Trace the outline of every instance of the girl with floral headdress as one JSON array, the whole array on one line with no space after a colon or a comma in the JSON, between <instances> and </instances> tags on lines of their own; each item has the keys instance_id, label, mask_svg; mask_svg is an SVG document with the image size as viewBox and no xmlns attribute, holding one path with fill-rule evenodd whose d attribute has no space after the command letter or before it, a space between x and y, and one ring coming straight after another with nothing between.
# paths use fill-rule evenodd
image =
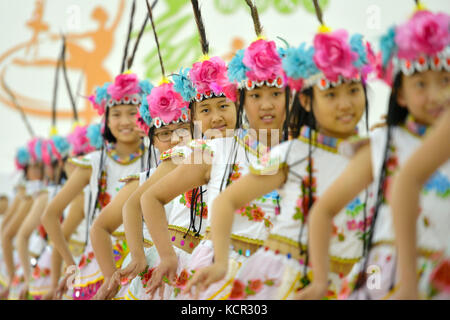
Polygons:
<instances>
[{"instance_id":1,"label":"girl with floral headdress","mask_svg":"<svg viewBox=\"0 0 450 320\"><path fill-rule=\"evenodd\" d=\"M193 141L190 145L192 153L186 157L186 162L180 165L164 179L164 184L157 184L142 195L141 200L144 218L152 223L149 228L161 258L161 262L151 277L149 292L153 294L164 285L162 281L171 283L174 293L172 298L183 299L180 294L193 270L208 265L212 262L213 252L208 229L210 213L203 224L206 228L206 238L194 250L188 261L176 260L172 244L180 240L176 237L168 237L163 227L163 205L181 193L198 186L205 185L208 192L207 203L211 203L218 193L248 170L249 163L265 152L269 146L278 143L283 133L289 98L280 57L274 42L258 39L244 53L240 51L228 67L227 77L240 87L240 100L238 114L238 124L245 109L250 129L239 129L223 138L210 139L202 141ZM238 220L233 231L234 238L231 263L234 268L225 281L205 294L203 298L219 298L227 294L227 280L233 277L233 273L242 261L257 249L271 226L271 220L275 212L278 198L276 193L270 193L251 203L244 206L237 212ZM194 65L190 72L190 78L199 92L205 86L208 97L218 86L208 80L208 72L201 72L213 64L213 58ZM223 84L221 90L225 96L229 96L228 85ZM236 68L243 70L242 79L236 79ZM234 62L235 68L230 67Z\"/></svg>"},{"instance_id":2,"label":"girl with floral headdress","mask_svg":"<svg viewBox=\"0 0 450 320\"><path fill-rule=\"evenodd\" d=\"M105 119L105 127L103 135L107 143L100 151L91 152L82 161L72 161L72 163L78 163L78 167L61 190L47 208L42 221L53 243L62 256L67 266L76 265L64 238L58 220L62 211L77 194L81 192L86 185L90 186L93 202L86 214L87 225L91 223L97 211L107 205L112 197L117 193L121 186L118 181L120 177L146 167L145 161L147 152L137 129L134 119L146 87L137 78L135 74L125 73L117 76L114 83L108 83L97 89L96 95L90 99L94 102L94 106ZM95 276L95 269L92 274L86 275L87 283L83 283L74 290L74 298L90 298L101 283L102 276ZM83 274L83 267L88 267L91 261L94 269L98 268L93 258L93 253L89 244L78 266ZM84 269L89 273L89 269Z\"/></svg>"},{"instance_id":3,"label":"girl with floral headdress","mask_svg":"<svg viewBox=\"0 0 450 320\"><path fill-rule=\"evenodd\" d=\"M67 157L70 147L67 139L55 135L48 139L44 139L41 144L41 151L40 151L44 166L44 179L45 189L37 196L29 213L21 225L17 235L17 247L21 265L24 271L25 283L20 295L20 299L25 299L28 294L29 286L32 280L31 274L30 257L28 249L29 245L33 247L39 244L39 247L33 248L35 253L34 259L38 261L45 249L46 245L46 233L42 226L39 226L40 222L40 218L47 204L56 194L61 185L65 180L65 175L63 169L64 161Z\"/></svg>"},{"instance_id":4,"label":"girl with floral headdress","mask_svg":"<svg viewBox=\"0 0 450 320\"><path fill-rule=\"evenodd\" d=\"M436 292L430 288L429 276L439 256L447 252L449 244L448 221L450 165L448 161L442 164L422 188L420 196L421 213L415 222L417 238L407 240L416 241L418 274L415 283L399 283L396 268L397 255L394 245L395 240L391 212L389 205L392 199L391 186L394 176L414 151L420 146L423 139L441 116L448 104L448 91L450 87L449 61L450 37L450 16L445 13L434 13L427 10L418 2L416 10L411 18L406 22L389 30L387 35L382 37L381 44L384 76L393 85L387 115L387 127L375 130L371 136L369 144L359 149L347 167L323 195L322 199L315 203L310 222L310 249L314 280L310 287L301 292L301 298L321 298L326 292L326 276L328 269L327 256L332 218L342 207L371 182L375 182L377 190L375 207L368 237L367 253L361 265L362 269L355 284L355 292L349 297L359 299L386 299L394 295L396 290L404 285L417 290L419 298L431 298ZM411 273L403 275L401 280L410 277ZM410 225L414 220L407 218ZM414 286L419 283L418 289Z\"/></svg>"},{"instance_id":5,"label":"girl with floral headdress","mask_svg":"<svg viewBox=\"0 0 450 320\"><path fill-rule=\"evenodd\" d=\"M447 105L447 110L435 126L434 130L425 137L422 144L407 161L400 170L392 188L391 204L398 256L398 264L401 286L395 296L398 299L415 299L419 298L417 281L416 254L416 242L415 225L420 212L419 198L421 190L436 170L450 160L450 144L441 145L450 135L450 109ZM450 258L450 246L447 246L446 251L438 260L436 265L428 277L424 279L431 291L434 291L433 299L450 299L450 278L449 274Z\"/></svg>"},{"instance_id":6,"label":"girl with floral headdress","mask_svg":"<svg viewBox=\"0 0 450 320\"><path fill-rule=\"evenodd\" d=\"M232 87L231 83L226 80L226 65L218 56L198 63L191 69L181 69L179 74L173 75L173 83L163 84L153 90L148 98L149 108L146 113L150 112L149 120L161 110L167 109L161 103L165 99L169 99L171 95L170 90L174 90L174 94L182 98L183 104L189 105L192 118L195 122L194 131L200 131L202 135L225 135L227 130L234 130L236 123L236 109L232 100L225 96L222 86L227 85ZM125 298L130 299L147 299L152 297L146 293L148 282L153 270L159 259L155 248L144 249L138 240L141 236L136 230L142 223L140 208L136 208L142 193L158 180L163 184L166 173L172 171L176 164L169 160L180 155L184 155L190 151L183 147L177 147L163 153L161 157L162 163L149 179L129 198L124 209L124 219L127 237L130 242L130 249L133 260L126 268L116 273L112 281L118 283L122 277L132 281L126 293ZM206 191L200 186L180 195L164 206L167 216L167 222L174 241L173 245L179 259L183 260L192 250L198 242L202 233L202 219L207 215L206 200ZM211 86L216 86L216 92L212 91L207 82L203 82L205 92L197 90L198 86L192 82L191 73L194 69L198 72L208 73ZM202 25L201 28L202 49L207 53L207 43ZM165 298L169 297L171 290L166 290ZM140 279L134 278L140 273ZM167 228L166 224L161 228ZM134 247L132 243L138 244Z\"/></svg>"},{"instance_id":7,"label":"girl with floral headdress","mask_svg":"<svg viewBox=\"0 0 450 320\"><path fill-rule=\"evenodd\" d=\"M295 110L297 123L292 126L293 138L272 148L269 154L250 166L250 173L231 185L214 200L211 209L212 214L211 229L214 252L214 263L210 266L196 271L186 288L187 293L195 286L197 295L222 281L230 271L228 247L233 238L236 216L231 214L243 205L275 189L281 197L279 208L271 221L272 226L261 247L242 264L225 298L232 299L285 299L292 296L296 289L305 286L309 280L307 246L307 220L310 207L340 170L344 168L347 161L337 150L343 140L355 135L355 129L367 106L364 86L370 63L370 46L362 42L360 34L350 37L345 30L330 31L323 25L314 39L314 46L308 48L305 42L297 48L289 48L284 52L283 63L291 88L299 92L298 105L303 110ZM360 196L335 220L336 232L333 245L333 272L330 276L331 283L329 297L335 298L340 289L339 278L345 276L351 269L354 261L361 257L362 243L359 238L364 231L360 226L364 204ZM330 55L330 50L336 50L334 55Z\"/></svg>"},{"instance_id":8,"label":"girl with floral headdress","mask_svg":"<svg viewBox=\"0 0 450 320\"><path fill-rule=\"evenodd\" d=\"M55 246L61 254L67 266L74 266L75 262L64 240L61 230L57 224L56 219L62 207L67 205L69 199L87 185L90 185L92 201L86 213L86 233L100 210L104 208L118 192L124 184L119 179L132 173L142 171L150 165L146 163L148 159L148 153L135 121L136 114L144 96L151 86L146 80L139 81L137 75L129 71L123 72L126 66L130 70L140 39L140 35L136 41L131 57L128 60L128 48L135 9L135 1L133 1L127 39L122 62L121 73L115 77L114 83L106 83L101 87L97 88L95 95L90 96L89 99L99 114L104 116L104 128L102 134L105 140L100 151L96 151L89 154L81 161L81 167L77 168L71 177L57 196L47 209L43 219L50 238L54 237ZM103 281L88 235L86 234L86 247L80 261L77 265L79 273L73 285L73 298L87 300L93 297ZM119 229L114 235L115 246L111 249L117 257L117 263L120 264L127 253L127 248L123 232ZM60 291L64 291L67 279L72 275L68 274L62 279Z\"/></svg>"},{"instance_id":9,"label":"girl with floral headdress","mask_svg":"<svg viewBox=\"0 0 450 320\"><path fill-rule=\"evenodd\" d=\"M2 250L4 262L6 265L8 276L8 285L0 296L6 295L9 290L10 299L18 299L21 290L24 284L24 277L21 269L18 269L18 273L15 272L15 261L20 262L14 257L13 240L17 233L22 223L29 213L34 201L39 195L43 188L43 170L41 148L43 138L34 138L27 143L28 154L30 155L29 162L25 167L26 181L25 186L26 190L25 195L13 216L2 223ZM42 246L42 241L38 240L39 243L37 247ZM37 250L34 254L38 254L40 249L38 247Z\"/></svg>"}]
</instances>

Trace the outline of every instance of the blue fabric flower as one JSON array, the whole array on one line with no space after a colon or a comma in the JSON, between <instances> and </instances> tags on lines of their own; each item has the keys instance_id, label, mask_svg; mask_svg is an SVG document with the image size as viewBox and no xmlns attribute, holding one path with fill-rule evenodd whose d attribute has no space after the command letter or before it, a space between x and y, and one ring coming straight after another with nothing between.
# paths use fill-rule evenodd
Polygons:
<instances>
[{"instance_id":1,"label":"blue fabric flower","mask_svg":"<svg viewBox=\"0 0 450 320\"><path fill-rule=\"evenodd\" d=\"M17 152L16 156L18 163L24 166L28 164L30 160L30 154L27 149L26 147L20 147Z\"/></svg>"},{"instance_id":2,"label":"blue fabric flower","mask_svg":"<svg viewBox=\"0 0 450 320\"><path fill-rule=\"evenodd\" d=\"M102 124L98 123L96 124L92 124L87 127L87 131L86 135L89 140L90 145L96 148L96 149L100 149L103 143L103 137L101 131L101 125Z\"/></svg>"},{"instance_id":3,"label":"blue fabric flower","mask_svg":"<svg viewBox=\"0 0 450 320\"><path fill-rule=\"evenodd\" d=\"M107 93L107 89L110 84L111 84L110 82L106 82L102 87L97 87L96 90L95 102L98 104L100 104L103 99L109 99L109 94Z\"/></svg>"},{"instance_id":4,"label":"blue fabric flower","mask_svg":"<svg viewBox=\"0 0 450 320\"><path fill-rule=\"evenodd\" d=\"M196 91L193 85L188 76L188 75L190 68L180 68L179 72L178 74L174 74L172 75L172 79L174 83L174 90L180 94L183 98L185 101L189 101L195 97L196 93Z\"/></svg>"},{"instance_id":5,"label":"blue fabric flower","mask_svg":"<svg viewBox=\"0 0 450 320\"><path fill-rule=\"evenodd\" d=\"M63 157L69 154L70 145L67 139L61 136L52 136L51 139L52 139L55 146L58 151L62 156Z\"/></svg>"},{"instance_id":6,"label":"blue fabric flower","mask_svg":"<svg viewBox=\"0 0 450 320\"><path fill-rule=\"evenodd\" d=\"M298 79L301 78L306 79L310 77L315 74L320 73L313 59L314 53L314 48L312 47L305 49L306 44L302 43L298 48L292 47L286 49L286 54L282 60L282 64L287 76L294 79Z\"/></svg>"},{"instance_id":7,"label":"blue fabric flower","mask_svg":"<svg viewBox=\"0 0 450 320\"><path fill-rule=\"evenodd\" d=\"M148 95L154 87L148 80L141 80L139 83L139 85L143 94Z\"/></svg>"},{"instance_id":8,"label":"blue fabric flower","mask_svg":"<svg viewBox=\"0 0 450 320\"><path fill-rule=\"evenodd\" d=\"M436 172L427 182L424 186L424 188L425 192L429 192L433 190L435 190L438 196L446 197L446 196L450 195L450 182L445 175L441 174L440 172Z\"/></svg>"},{"instance_id":9,"label":"blue fabric flower","mask_svg":"<svg viewBox=\"0 0 450 320\"><path fill-rule=\"evenodd\" d=\"M149 107L147 99L147 96L144 95L143 98L139 111L141 117L149 127L152 121L152 118L149 111Z\"/></svg>"},{"instance_id":10,"label":"blue fabric flower","mask_svg":"<svg viewBox=\"0 0 450 320\"><path fill-rule=\"evenodd\" d=\"M350 44L352 51L356 52L358 55L358 59L355 61L353 63L355 67L360 68L364 66L364 65L368 63L367 59L367 55L365 47L363 41L362 42L363 36L360 34L354 34L350 39Z\"/></svg>"},{"instance_id":11,"label":"blue fabric flower","mask_svg":"<svg viewBox=\"0 0 450 320\"><path fill-rule=\"evenodd\" d=\"M382 61L383 67L386 67L388 63L396 48L395 37L396 33L395 32L395 26L392 26L392 27L388 29L387 33L381 37L380 42L380 48L382 55Z\"/></svg>"},{"instance_id":12,"label":"blue fabric flower","mask_svg":"<svg viewBox=\"0 0 450 320\"><path fill-rule=\"evenodd\" d=\"M246 79L246 72L250 70L243 62L244 54L244 49L242 49L237 51L235 55L229 63L228 65L228 69L227 74L230 81L234 82L238 82L238 83Z\"/></svg>"}]
</instances>

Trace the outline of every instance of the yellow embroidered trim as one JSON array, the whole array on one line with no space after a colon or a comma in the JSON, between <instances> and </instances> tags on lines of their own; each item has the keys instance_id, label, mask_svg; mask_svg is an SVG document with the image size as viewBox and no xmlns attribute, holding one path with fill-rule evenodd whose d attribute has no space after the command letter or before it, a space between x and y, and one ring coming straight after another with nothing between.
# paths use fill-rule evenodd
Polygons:
<instances>
[{"instance_id":1,"label":"yellow embroidered trim","mask_svg":"<svg viewBox=\"0 0 450 320\"><path fill-rule=\"evenodd\" d=\"M399 286L398 284L394 286L395 287L391 289L393 290L391 290L382 298L380 299L383 300L387 300L398 290Z\"/></svg>"},{"instance_id":2,"label":"yellow embroidered trim","mask_svg":"<svg viewBox=\"0 0 450 320\"><path fill-rule=\"evenodd\" d=\"M185 153L183 151L179 150L175 152L166 152L164 153L160 156L160 160L163 161L174 158L175 157L181 157L181 158L185 157Z\"/></svg>"},{"instance_id":3,"label":"yellow embroidered trim","mask_svg":"<svg viewBox=\"0 0 450 320\"><path fill-rule=\"evenodd\" d=\"M70 158L69 157L68 162L76 166L83 168L90 168L92 167L91 164L87 163L82 163L81 161L83 160L74 159Z\"/></svg>"},{"instance_id":4,"label":"yellow embroidered trim","mask_svg":"<svg viewBox=\"0 0 450 320\"><path fill-rule=\"evenodd\" d=\"M440 251L422 248L418 248L419 255L426 258L434 254L436 254L440 252ZM390 240L380 240L382 241L378 241L373 244L373 247L378 246L385 245L390 246L394 246L394 242Z\"/></svg>"},{"instance_id":5,"label":"yellow embroidered trim","mask_svg":"<svg viewBox=\"0 0 450 320\"><path fill-rule=\"evenodd\" d=\"M124 237L125 239L125 233L123 232L113 232L112 235L113 236L117 238L120 238Z\"/></svg>"},{"instance_id":6,"label":"yellow embroidered trim","mask_svg":"<svg viewBox=\"0 0 450 320\"><path fill-rule=\"evenodd\" d=\"M237 141L237 142L249 152L251 153L258 158L259 158L259 156L264 154L267 153L264 149L268 148L260 144L258 144L258 150L255 150L246 144L240 137L236 136L235 137ZM260 150L261 149L263 150Z\"/></svg>"},{"instance_id":7,"label":"yellow embroidered trim","mask_svg":"<svg viewBox=\"0 0 450 320\"><path fill-rule=\"evenodd\" d=\"M101 281L105 279L103 278L105 277L101 276L100 277L86 283L75 285L72 287L77 288L81 288L86 287L92 284L96 284L96 283ZM99 273L98 271L96 274ZM84 278L86 278L85 276Z\"/></svg>"},{"instance_id":8,"label":"yellow embroidered trim","mask_svg":"<svg viewBox=\"0 0 450 320\"><path fill-rule=\"evenodd\" d=\"M80 241L72 239L70 239L69 242L69 244L76 245L80 245L84 246L85 244L85 242Z\"/></svg>"},{"instance_id":9,"label":"yellow embroidered trim","mask_svg":"<svg viewBox=\"0 0 450 320\"><path fill-rule=\"evenodd\" d=\"M312 145L316 147L318 147L332 153L338 153L338 149L339 143L337 144L336 148L330 147L320 143L315 140L315 137L313 137L312 141ZM308 144L309 143L309 139L302 136L299 136L298 139L299 140L303 142Z\"/></svg>"},{"instance_id":10,"label":"yellow embroidered trim","mask_svg":"<svg viewBox=\"0 0 450 320\"><path fill-rule=\"evenodd\" d=\"M285 295L286 296L283 296L282 300L286 300L287 298L291 293L293 291L296 284L300 279L301 277L300 272L298 272L296 277L288 291Z\"/></svg>"},{"instance_id":11,"label":"yellow embroidered trim","mask_svg":"<svg viewBox=\"0 0 450 320\"><path fill-rule=\"evenodd\" d=\"M353 264L361 260L359 259L361 258L343 258L334 256L330 256L330 260L334 262L345 264Z\"/></svg>"},{"instance_id":12,"label":"yellow embroidered trim","mask_svg":"<svg viewBox=\"0 0 450 320\"><path fill-rule=\"evenodd\" d=\"M211 296L206 299L207 300L212 300L227 287L231 284L234 279L233 277L232 279L230 279L216 292ZM221 298L220 300L222 300Z\"/></svg>"},{"instance_id":13,"label":"yellow embroidered trim","mask_svg":"<svg viewBox=\"0 0 450 320\"><path fill-rule=\"evenodd\" d=\"M255 175L264 175L270 172L278 171L279 169L283 169L288 167L287 163L283 162L277 165L273 165L266 167L262 169L257 169L250 165L249 168L250 173L254 174Z\"/></svg>"},{"instance_id":14,"label":"yellow embroidered trim","mask_svg":"<svg viewBox=\"0 0 450 320\"><path fill-rule=\"evenodd\" d=\"M179 231L185 233L189 230L188 229L181 227L173 225L169 225L168 227L168 231L169 230ZM194 232L190 231L189 232L188 234L193 237L196 237ZM201 235L197 238L202 239L205 236Z\"/></svg>"},{"instance_id":15,"label":"yellow embroidered trim","mask_svg":"<svg viewBox=\"0 0 450 320\"><path fill-rule=\"evenodd\" d=\"M155 244L151 241L146 239L143 240L144 244L146 244L150 247L154 245Z\"/></svg>"},{"instance_id":16,"label":"yellow embroidered trim","mask_svg":"<svg viewBox=\"0 0 450 320\"><path fill-rule=\"evenodd\" d=\"M47 294L49 291L50 290L46 290L44 291L29 291L29 294L34 297L34 296L38 296Z\"/></svg>"},{"instance_id":17,"label":"yellow embroidered trim","mask_svg":"<svg viewBox=\"0 0 450 320\"><path fill-rule=\"evenodd\" d=\"M134 180L139 180L140 178L139 174L132 174L134 175L130 175L123 178L119 179L119 182L128 182Z\"/></svg>"},{"instance_id":18,"label":"yellow embroidered trim","mask_svg":"<svg viewBox=\"0 0 450 320\"><path fill-rule=\"evenodd\" d=\"M128 295L134 300L140 300L132 294L129 288L126 296L125 294L125 298L128 300L132 300L128 297Z\"/></svg>"},{"instance_id":19,"label":"yellow embroidered trim","mask_svg":"<svg viewBox=\"0 0 450 320\"><path fill-rule=\"evenodd\" d=\"M269 238L282 242L286 243L293 246L297 248L300 248L300 244L296 241L286 237L276 234L269 234L268 238ZM306 245L302 245L302 250L307 250L307 246Z\"/></svg>"},{"instance_id":20,"label":"yellow embroidered trim","mask_svg":"<svg viewBox=\"0 0 450 320\"><path fill-rule=\"evenodd\" d=\"M233 234L231 234L231 238L237 240L239 240L246 243L251 244L255 244L261 246L265 243L264 242L263 240L248 238L246 237Z\"/></svg>"},{"instance_id":21,"label":"yellow embroidered trim","mask_svg":"<svg viewBox=\"0 0 450 320\"><path fill-rule=\"evenodd\" d=\"M95 276L100 273L100 270L99 270L93 274L87 276L79 277L81 279L85 279L90 278L94 276Z\"/></svg>"}]
</instances>

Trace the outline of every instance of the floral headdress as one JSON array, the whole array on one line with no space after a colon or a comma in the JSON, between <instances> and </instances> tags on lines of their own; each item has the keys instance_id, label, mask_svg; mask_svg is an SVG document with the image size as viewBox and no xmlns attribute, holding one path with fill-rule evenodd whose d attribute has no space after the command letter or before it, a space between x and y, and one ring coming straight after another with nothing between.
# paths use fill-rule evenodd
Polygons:
<instances>
[{"instance_id":1,"label":"floral headdress","mask_svg":"<svg viewBox=\"0 0 450 320\"><path fill-rule=\"evenodd\" d=\"M17 150L15 158L15 165L17 169L22 170L30 163L31 157L27 147L23 146L24 147L21 147Z\"/></svg>"},{"instance_id":2,"label":"floral headdress","mask_svg":"<svg viewBox=\"0 0 450 320\"><path fill-rule=\"evenodd\" d=\"M381 51L382 77L387 83L391 85L394 78L400 72L406 75L410 75L416 72L423 72L429 70L443 70L450 71L450 15L441 12L437 14L427 10L417 1L416 10L410 19L401 25L391 27L381 39L380 44Z\"/></svg>"},{"instance_id":3,"label":"floral headdress","mask_svg":"<svg viewBox=\"0 0 450 320\"><path fill-rule=\"evenodd\" d=\"M158 40L154 24L151 8L147 1L147 6L155 40L157 47L163 79L162 80L157 87L152 87L144 97L137 116L139 127L147 133L152 126L157 128L172 123L177 123L181 121L185 122L189 122L188 106L189 108L189 100L183 98L181 94L175 90L174 83L166 78Z\"/></svg>"},{"instance_id":4,"label":"floral headdress","mask_svg":"<svg viewBox=\"0 0 450 320\"><path fill-rule=\"evenodd\" d=\"M87 136L87 125L77 125L72 132L67 136L67 140L68 140L71 146L70 156L73 157L86 154L96 150L96 148L91 145Z\"/></svg>"},{"instance_id":5,"label":"floral headdress","mask_svg":"<svg viewBox=\"0 0 450 320\"><path fill-rule=\"evenodd\" d=\"M39 137L35 137L30 140L27 144L28 151L30 155L30 163L38 163L42 162L42 147L43 139Z\"/></svg>"},{"instance_id":6,"label":"floral headdress","mask_svg":"<svg viewBox=\"0 0 450 320\"><path fill-rule=\"evenodd\" d=\"M195 19L200 37L201 46L203 55L201 60L193 64L192 68L180 69L179 74L174 74L172 78L175 84L175 89L182 95L185 100L192 101L194 100L199 102L205 99L224 96L235 102L237 97L236 93L237 89L236 85L229 81L227 74L227 68L226 64L220 57L216 56L210 58L208 55L209 51L209 45L197 0L191 0Z\"/></svg>"},{"instance_id":7,"label":"floral headdress","mask_svg":"<svg viewBox=\"0 0 450 320\"><path fill-rule=\"evenodd\" d=\"M228 76L230 80L236 82L239 88L245 88L250 91L256 86L260 87L264 85L272 87L275 86L279 88L286 86L286 78L282 64L282 59L280 53L277 49L275 42L266 40L261 36L262 30L259 20L257 9L254 5L251 0L245 0L250 7L257 37L256 41L252 42L248 48L239 50L232 59L228 66Z\"/></svg>"},{"instance_id":8,"label":"floral headdress","mask_svg":"<svg viewBox=\"0 0 450 320\"><path fill-rule=\"evenodd\" d=\"M320 8L317 4L316 12L321 25L318 33L314 36L313 46L309 46L305 43L301 43L299 47L290 47L285 50L285 54L283 58L283 66L288 78L288 82L291 88L297 91L300 91L316 85L321 89L325 90L331 87L340 85L344 82L361 81L365 82L368 76L375 68L376 58L369 42L364 42L362 34L354 34L350 36L346 30L341 29L334 31L324 25Z\"/></svg>"},{"instance_id":9,"label":"floral headdress","mask_svg":"<svg viewBox=\"0 0 450 320\"><path fill-rule=\"evenodd\" d=\"M70 145L69 141L65 137L55 135L50 138L43 140L41 148L42 148L42 158L45 165L51 165L51 161L60 160L68 156L70 149Z\"/></svg>"}]
</instances>

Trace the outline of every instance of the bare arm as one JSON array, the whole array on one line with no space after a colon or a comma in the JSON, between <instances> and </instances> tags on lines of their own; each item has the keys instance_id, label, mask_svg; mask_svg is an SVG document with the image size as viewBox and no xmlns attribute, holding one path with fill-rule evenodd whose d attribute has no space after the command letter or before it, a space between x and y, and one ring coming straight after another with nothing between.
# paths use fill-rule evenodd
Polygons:
<instances>
[{"instance_id":1,"label":"bare arm","mask_svg":"<svg viewBox=\"0 0 450 320\"><path fill-rule=\"evenodd\" d=\"M21 202L25 196L25 188L23 187L18 187L20 188L17 193L11 205L10 205L5 213L5 216L2 222L2 227L1 225L2 234L4 229L5 231L5 227L18 209Z\"/></svg>"},{"instance_id":2,"label":"bare arm","mask_svg":"<svg viewBox=\"0 0 450 320\"><path fill-rule=\"evenodd\" d=\"M418 298L417 289L417 244L416 230L417 220L419 213L419 198L422 187L434 172L443 164L450 159L450 144L442 141L448 141L450 134L450 109L440 121L435 128L424 140L421 146L417 149L400 170L394 181L391 199L391 203L396 243L398 251L398 267L400 272L401 294L399 291L399 298Z\"/></svg>"},{"instance_id":3,"label":"bare arm","mask_svg":"<svg viewBox=\"0 0 450 320\"><path fill-rule=\"evenodd\" d=\"M93 249L98 263L105 278L111 278L113 274L116 270L112 250L111 234L123 223L122 216L122 210L125 203L129 197L138 187L138 181L134 180L135 181L128 182L118 193L113 199L101 212L94 222L90 230L90 235Z\"/></svg>"},{"instance_id":4,"label":"bare arm","mask_svg":"<svg viewBox=\"0 0 450 320\"><path fill-rule=\"evenodd\" d=\"M22 201L14 215L6 226L2 235L2 242L1 242L3 253L3 258L7 268L9 280L9 285L10 285L15 273L14 267L13 252L13 239L17 232L22 222L26 217L33 203L32 197L26 196Z\"/></svg>"},{"instance_id":5,"label":"bare arm","mask_svg":"<svg viewBox=\"0 0 450 320\"><path fill-rule=\"evenodd\" d=\"M29 239L32 233L32 232L36 230L40 223L40 218L47 204L48 200L48 192L42 192L34 201L29 213L26 218L21 225L18 232L16 242L19 255L20 263L22 267L26 284L28 284L30 280L31 269L30 265L29 248Z\"/></svg>"},{"instance_id":6,"label":"bare arm","mask_svg":"<svg viewBox=\"0 0 450 320\"><path fill-rule=\"evenodd\" d=\"M370 144L362 147L348 164L346 168L342 173L313 205L309 220L309 246L308 250L310 255L314 278L313 283L307 288L299 293L298 298L303 299L320 299L325 295L328 281L329 261L329 244L333 218L337 214L352 200L373 181Z\"/></svg>"},{"instance_id":7,"label":"bare arm","mask_svg":"<svg viewBox=\"0 0 450 320\"><path fill-rule=\"evenodd\" d=\"M55 249L59 251L63 258L67 266L74 265L75 263L64 236L59 220L62 215L63 211L67 206L75 197L77 195L82 193L84 187L88 184L91 173L91 168L84 168L78 167L68 180L60 191L48 206L42 218L42 222L49 236L55 247Z\"/></svg>"},{"instance_id":8,"label":"bare arm","mask_svg":"<svg viewBox=\"0 0 450 320\"><path fill-rule=\"evenodd\" d=\"M197 287L196 294L205 289L211 284L222 279L226 274L228 266L230 239L231 232L234 216L234 212L251 201L268 193L282 186L286 180L288 167L278 170L274 175L262 175L248 174L243 177L229 186L214 200L211 212L211 235L214 248L214 261L213 265L197 271L187 285L184 291L189 292L193 286Z\"/></svg>"}]
</instances>

